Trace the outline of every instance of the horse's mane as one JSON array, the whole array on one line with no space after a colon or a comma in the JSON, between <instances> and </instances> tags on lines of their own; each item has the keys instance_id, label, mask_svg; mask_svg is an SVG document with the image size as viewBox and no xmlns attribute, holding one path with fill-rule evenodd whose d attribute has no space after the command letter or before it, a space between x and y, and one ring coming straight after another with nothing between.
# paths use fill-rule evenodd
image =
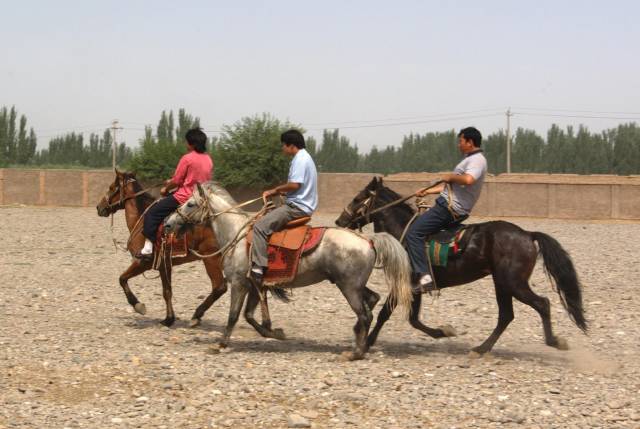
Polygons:
<instances>
[{"instance_id":1,"label":"horse's mane","mask_svg":"<svg viewBox=\"0 0 640 429\"><path fill-rule=\"evenodd\" d=\"M222 199L228 204L233 206L238 204L228 191L215 181L210 181L203 184L203 187Z\"/></svg>"},{"instance_id":2,"label":"horse's mane","mask_svg":"<svg viewBox=\"0 0 640 429\"><path fill-rule=\"evenodd\" d=\"M146 207L156 199L147 192L135 197L135 200L138 212L141 214L145 211ZM143 189L140 183L136 180L132 182L135 194ZM127 173L131 178L135 179L135 175L132 173Z\"/></svg>"},{"instance_id":3,"label":"horse's mane","mask_svg":"<svg viewBox=\"0 0 640 429\"><path fill-rule=\"evenodd\" d=\"M402 198L402 196L396 192L385 186L383 186L378 189L378 198L381 202L381 206L392 202ZM414 215L415 211L408 203L404 202L390 208L391 210L395 210L400 212L410 217Z\"/></svg>"}]
</instances>

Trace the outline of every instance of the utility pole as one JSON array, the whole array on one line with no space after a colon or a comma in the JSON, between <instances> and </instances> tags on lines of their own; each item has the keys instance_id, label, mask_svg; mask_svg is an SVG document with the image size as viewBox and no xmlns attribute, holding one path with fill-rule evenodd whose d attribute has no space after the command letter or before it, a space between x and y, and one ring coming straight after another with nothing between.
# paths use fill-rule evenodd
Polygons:
<instances>
[{"instance_id":1,"label":"utility pole","mask_svg":"<svg viewBox=\"0 0 640 429\"><path fill-rule=\"evenodd\" d=\"M511 172L511 138L510 119L513 115L511 112L509 107L506 112L507 125L506 128L506 163L507 173L510 174Z\"/></svg>"},{"instance_id":2,"label":"utility pole","mask_svg":"<svg viewBox=\"0 0 640 429\"><path fill-rule=\"evenodd\" d=\"M114 172L116 168L117 141L116 138L116 131L122 129L122 127L118 127L118 121L119 120L115 119L112 122L111 131L112 129L112 154L113 156L112 161L112 165Z\"/></svg>"}]
</instances>

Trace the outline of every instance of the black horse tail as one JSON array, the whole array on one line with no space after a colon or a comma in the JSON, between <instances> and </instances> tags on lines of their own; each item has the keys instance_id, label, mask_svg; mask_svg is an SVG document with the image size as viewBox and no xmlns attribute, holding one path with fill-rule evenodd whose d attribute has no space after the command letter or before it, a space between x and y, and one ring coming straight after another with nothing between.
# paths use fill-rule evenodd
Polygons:
<instances>
[{"instance_id":1,"label":"black horse tail","mask_svg":"<svg viewBox=\"0 0 640 429\"><path fill-rule=\"evenodd\" d=\"M585 333L588 328L583 309L581 286L571 259L569 255L562 247L559 242L549 235L539 232L531 232L532 239L537 241L543 259L545 271L558 293L561 301L563 305L576 325Z\"/></svg>"},{"instance_id":2,"label":"black horse tail","mask_svg":"<svg viewBox=\"0 0 640 429\"><path fill-rule=\"evenodd\" d=\"M290 301L289 295L285 289L279 288L270 288L270 290L273 296L278 299L285 303L289 303Z\"/></svg>"}]
</instances>

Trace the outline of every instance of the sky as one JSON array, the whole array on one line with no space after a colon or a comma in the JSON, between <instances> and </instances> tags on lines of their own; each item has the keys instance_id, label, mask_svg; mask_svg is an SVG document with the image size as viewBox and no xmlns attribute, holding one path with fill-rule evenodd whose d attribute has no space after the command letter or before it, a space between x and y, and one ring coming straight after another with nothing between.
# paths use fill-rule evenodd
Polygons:
<instances>
[{"instance_id":1,"label":"sky","mask_svg":"<svg viewBox=\"0 0 640 429\"><path fill-rule=\"evenodd\" d=\"M525 127L544 133L553 122L563 126L585 124L594 132L631 120L640 120L640 40L640 2L634 1L365 1L118 1L0 1L0 106L15 106L36 131L40 148L46 146L50 137L68 132L101 132L116 118L123 128L118 138L135 148L145 125L156 125L162 111L181 108L198 117L210 136L246 116L266 113L302 126L319 139L324 128L337 128L362 150L399 144L405 134L457 129L474 124L485 136L506 126L506 109L512 107L512 128Z\"/></svg>"}]
</instances>

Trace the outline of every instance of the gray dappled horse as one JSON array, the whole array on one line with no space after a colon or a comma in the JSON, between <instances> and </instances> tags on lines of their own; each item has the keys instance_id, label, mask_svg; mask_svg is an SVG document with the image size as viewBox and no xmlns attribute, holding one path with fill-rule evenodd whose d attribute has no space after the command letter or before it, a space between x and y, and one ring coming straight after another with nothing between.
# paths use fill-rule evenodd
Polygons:
<instances>
[{"instance_id":1,"label":"gray dappled horse","mask_svg":"<svg viewBox=\"0 0 640 429\"><path fill-rule=\"evenodd\" d=\"M391 299L408 310L411 302L410 267L408 256L398 241L389 234L376 234L366 237L343 228L328 228L317 248L301 258L296 278L292 282L280 286L288 288L306 287L328 279L338 287L357 316L357 321L354 327L356 342L355 351L347 356L351 360L362 359L367 349L366 339L373 318L371 310L380 297L365 287L375 265L382 266L389 286ZM214 183L208 183L198 189L187 202L165 221L165 228L169 231L175 230L188 223L197 223L209 220L221 247L230 246L223 262L223 270L226 279L231 288L231 302L228 323L220 343L222 347L226 346L242 307L245 296L253 287L247 276L250 262L248 257L246 239L241 235L248 228L249 214L235 207L236 203L225 189Z\"/></svg>"}]
</instances>

